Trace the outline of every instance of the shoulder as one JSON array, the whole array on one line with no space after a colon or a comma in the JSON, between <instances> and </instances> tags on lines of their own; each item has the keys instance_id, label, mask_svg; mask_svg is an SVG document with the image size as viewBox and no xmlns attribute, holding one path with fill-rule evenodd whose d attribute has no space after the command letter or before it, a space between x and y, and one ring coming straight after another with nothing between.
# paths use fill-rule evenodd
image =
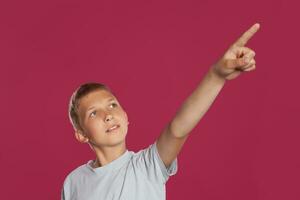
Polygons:
<instances>
[{"instance_id":1,"label":"shoulder","mask_svg":"<svg viewBox=\"0 0 300 200\"><path fill-rule=\"evenodd\" d=\"M155 143L153 143L135 152L134 151L130 151L133 161L135 159L137 159L143 158L151 156L151 153L155 152Z\"/></svg>"},{"instance_id":2,"label":"shoulder","mask_svg":"<svg viewBox=\"0 0 300 200\"><path fill-rule=\"evenodd\" d=\"M77 179L84 175L84 174L88 173L88 171L87 164L91 161L88 161L88 163L83 164L70 171L66 176L64 182L65 184L75 179Z\"/></svg>"},{"instance_id":3,"label":"shoulder","mask_svg":"<svg viewBox=\"0 0 300 200\"><path fill-rule=\"evenodd\" d=\"M135 166L139 169L151 179L155 179L155 181L163 182L164 183L168 180L169 176L175 175L178 169L178 165L177 158L174 160L168 168L165 166L158 152L156 144L156 141L134 154L133 158L133 162Z\"/></svg>"}]
</instances>

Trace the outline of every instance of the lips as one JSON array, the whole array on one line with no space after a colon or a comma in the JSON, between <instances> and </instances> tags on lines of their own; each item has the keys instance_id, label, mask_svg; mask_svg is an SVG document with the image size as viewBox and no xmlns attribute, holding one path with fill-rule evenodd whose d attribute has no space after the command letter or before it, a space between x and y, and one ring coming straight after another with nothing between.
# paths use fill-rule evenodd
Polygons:
<instances>
[{"instance_id":1,"label":"lips","mask_svg":"<svg viewBox=\"0 0 300 200\"><path fill-rule=\"evenodd\" d=\"M121 126L117 124L116 125L112 125L109 129L106 130L107 133L119 128Z\"/></svg>"}]
</instances>

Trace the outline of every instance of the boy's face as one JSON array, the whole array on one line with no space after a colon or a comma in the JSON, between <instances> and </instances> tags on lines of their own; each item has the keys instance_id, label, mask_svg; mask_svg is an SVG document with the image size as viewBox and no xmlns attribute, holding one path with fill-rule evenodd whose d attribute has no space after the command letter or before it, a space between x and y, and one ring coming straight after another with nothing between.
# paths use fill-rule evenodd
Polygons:
<instances>
[{"instance_id":1,"label":"boy's face","mask_svg":"<svg viewBox=\"0 0 300 200\"><path fill-rule=\"evenodd\" d=\"M83 131L76 132L76 137L79 141L84 142L88 142L92 145L98 147L110 146L114 146L119 144L125 142L125 138L127 133L128 127L128 118L126 113L121 106L117 100L115 96L108 91L103 89L92 92L85 96L80 99L79 104L78 112L79 112L80 123ZM107 130L116 125L119 127L113 130Z\"/></svg>"}]
</instances>

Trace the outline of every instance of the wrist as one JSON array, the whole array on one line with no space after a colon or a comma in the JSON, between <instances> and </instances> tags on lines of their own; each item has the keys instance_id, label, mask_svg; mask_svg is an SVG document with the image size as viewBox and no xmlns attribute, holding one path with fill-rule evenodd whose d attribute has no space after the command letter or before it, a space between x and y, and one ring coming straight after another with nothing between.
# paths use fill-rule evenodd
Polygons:
<instances>
[{"instance_id":1,"label":"wrist","mask_svg":"<svg viewBox=\"0 0 300 200\"><path fill-rule=\"evenodd\" d=\"M217 73L213 65L209 70L209 72L208 72L211 78L215 80L217 82L224 83L226 82L226 78L221 76L221 75Z\"/></svg>"}]
</instances>

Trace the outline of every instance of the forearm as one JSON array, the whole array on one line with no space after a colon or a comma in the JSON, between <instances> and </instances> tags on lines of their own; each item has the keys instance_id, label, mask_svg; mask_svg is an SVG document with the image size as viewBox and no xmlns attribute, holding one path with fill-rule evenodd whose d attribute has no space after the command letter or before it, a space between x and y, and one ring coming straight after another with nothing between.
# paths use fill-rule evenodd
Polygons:
<instances>
[{"instance_id":1,"label":"forearm","mask_svg":"<svg viewBox=\"0 0 300 200\"><path fill-rule=\"evenodd\" d=\"M219 93L223 87L226 81L225 79L221 78L214 73L213 72L211 67L205 76L197 87L188 98L184 101L182 105L176 113L175 117L171 120L170 126L171 132L174 133L176 137L182 137L188 134L194 128L204 115L210 107Z\"/></svg>"}]
</instances>

